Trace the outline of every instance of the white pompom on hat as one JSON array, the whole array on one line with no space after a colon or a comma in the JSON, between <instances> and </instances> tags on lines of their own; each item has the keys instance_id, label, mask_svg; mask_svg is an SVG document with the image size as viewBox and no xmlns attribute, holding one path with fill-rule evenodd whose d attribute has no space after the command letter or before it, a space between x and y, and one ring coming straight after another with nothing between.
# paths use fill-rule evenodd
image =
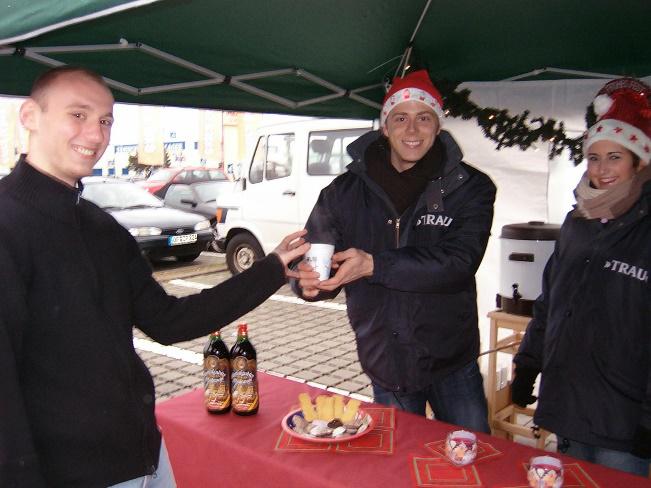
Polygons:
<instances>
[{"instance_id":1,"label":"white pompom on hat","mask_svg":"<svg viewBox=\"0 0 651 488\"><path fill-rule=\"evenodd\" d=\"M397 106L402 103L410 101L415 101L425 105L437 115L440 124L442 124L444 116L443 109L443 102L441 94L433 84L426 70L423 69L410 73L403 78L397 77L393 79L391 86L384 99L381 112L380 125L384 126L389 113Z\"/></svg>"},{"instance_id":2,"label":"white pompom on hat","mask_svg":"<svg viewBox=\"0 0 651 488\"><path fill-rule=\"evenodd\" d=\"M648 99L651 94L651 88L639 80L632 78L620 78L609 82L602 88L594 99L593 106L598 119L596 123L588 130L584 138L583 148L586 155L591 144L601 140L608 140L620 144L637 155L644 164L648 164L651 156L651 106Z\"/></svg>"}]
</instances>

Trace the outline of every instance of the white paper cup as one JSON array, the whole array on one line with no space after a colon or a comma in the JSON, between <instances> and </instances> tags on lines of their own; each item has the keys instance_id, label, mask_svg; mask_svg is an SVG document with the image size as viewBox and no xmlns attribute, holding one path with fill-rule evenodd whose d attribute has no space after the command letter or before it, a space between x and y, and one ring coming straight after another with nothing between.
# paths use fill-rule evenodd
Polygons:
<instances>
[{"instance_id":1,"label":"white paper cup","mask_svg":"<svg viewBox=\"0 0 651 488\"><path fill-rule=\"evenodd\" d=\"M330 277L331 259L334 252L334 244L311 243L311 246L305 255L304 260L313 267L313 269L319 273L319 280L322 281L326 280Z\"/></svg>"},{"instance_id":2,"label":"white paper cup","mask_svg":"<svg viewBox=\"0 0 651 488\"><path fill-rule=\"evenodd\" d=\"M446 438L445 448L445 452L449 460L454 464L458 466L463 466L471 463L475 460L477 453L477 441L476 436L474 433L462 430L458 430L449 433Z\"/></svg>"},{"instance_id":3,"label":"white paper cup","mask_svg":"<svg viewBox=\"0 0 651 488\"><path fill-rule=\"evenodd\" d=\"M549 456L538 456L531 458L529 465L528 476L529 486L532 488L561 488L563 484L563 467L562 463L559 459Z\"/></svg>"}]
</instances>

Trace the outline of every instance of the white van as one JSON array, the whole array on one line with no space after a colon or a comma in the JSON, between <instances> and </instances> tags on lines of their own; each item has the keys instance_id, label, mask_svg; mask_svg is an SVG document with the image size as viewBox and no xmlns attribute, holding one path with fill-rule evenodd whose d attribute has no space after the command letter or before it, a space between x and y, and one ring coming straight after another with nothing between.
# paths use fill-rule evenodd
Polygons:
<instances>
[{"instance_id":1,"label":"white van","mask_svg":"<svg viewBox=\"0 0 651 488\"><path fill-rule=\"evenodd\" d=\"M336 176L345 171L351 159L346 150L347 146L361 135L373 129L373 122L364 120L328 119L312 119L272 125L258 130L255 148L247 165L243 168L237 191L219 197L217 215L218 245L225 250L227 265L234 275L252 266L253 262L273 250L286 235L303 227L314 205L321 189L328 185Z\"/></svg>"}]
</instances>

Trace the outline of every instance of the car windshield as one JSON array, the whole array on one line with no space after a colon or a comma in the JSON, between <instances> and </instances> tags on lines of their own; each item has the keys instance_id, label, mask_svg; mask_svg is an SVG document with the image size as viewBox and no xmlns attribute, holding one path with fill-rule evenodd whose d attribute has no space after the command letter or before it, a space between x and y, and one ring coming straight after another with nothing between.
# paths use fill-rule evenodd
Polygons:
<instances>
[{"instance_id":1,"label":"car windshield","mask_svg":"<svg viewBox=\"0 0 651 488\"><path fill-rule=\"evenodd\" d=\"M163 207L163 202L142 188L130 182L98 183L85 184L82 196L100 207L104 209L115 209L138 208L159 207Z\"/></svg>"},{"instance_id":2,"label":"car windshield","mask_svg":"<svg viewBox=\"0 0 651 488\"><path fill-rule=\"evenodd\" d=\"M147 179L147 181L159 181L163 182L169 180L179 171L175 169L170 169L164 168L166 169L159 169L154 171Z\"/></svg>"},{"instance_id":3,"label":"car windshield","mask_svg":"<svg viewBox=\"0 0 651 488\"><path fill-rule=\"evenodd\" d=\"M211 202L216 201L218 195L225 192L232 187L233 183L228 180L223 181L212 181L193 185L198 196L200 201L205 202Z\"/></svg>"}]
</instances>

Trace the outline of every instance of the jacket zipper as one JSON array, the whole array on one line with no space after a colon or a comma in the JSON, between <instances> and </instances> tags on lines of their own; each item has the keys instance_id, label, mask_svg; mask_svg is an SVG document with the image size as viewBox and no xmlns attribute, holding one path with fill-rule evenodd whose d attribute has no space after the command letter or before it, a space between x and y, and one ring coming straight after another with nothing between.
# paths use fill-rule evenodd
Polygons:
<instances>
[{"instance_id":1,"label":"jacket zipper","mask_svg":"<svg viewBox=\"0 0 651 488\"><path fill-rule=\"evenodd\" d=\"M400 217L397 217L395 221L395 228L396 244L396 248L399 248L400 246Z\"/></svg>"}]
</instances>

